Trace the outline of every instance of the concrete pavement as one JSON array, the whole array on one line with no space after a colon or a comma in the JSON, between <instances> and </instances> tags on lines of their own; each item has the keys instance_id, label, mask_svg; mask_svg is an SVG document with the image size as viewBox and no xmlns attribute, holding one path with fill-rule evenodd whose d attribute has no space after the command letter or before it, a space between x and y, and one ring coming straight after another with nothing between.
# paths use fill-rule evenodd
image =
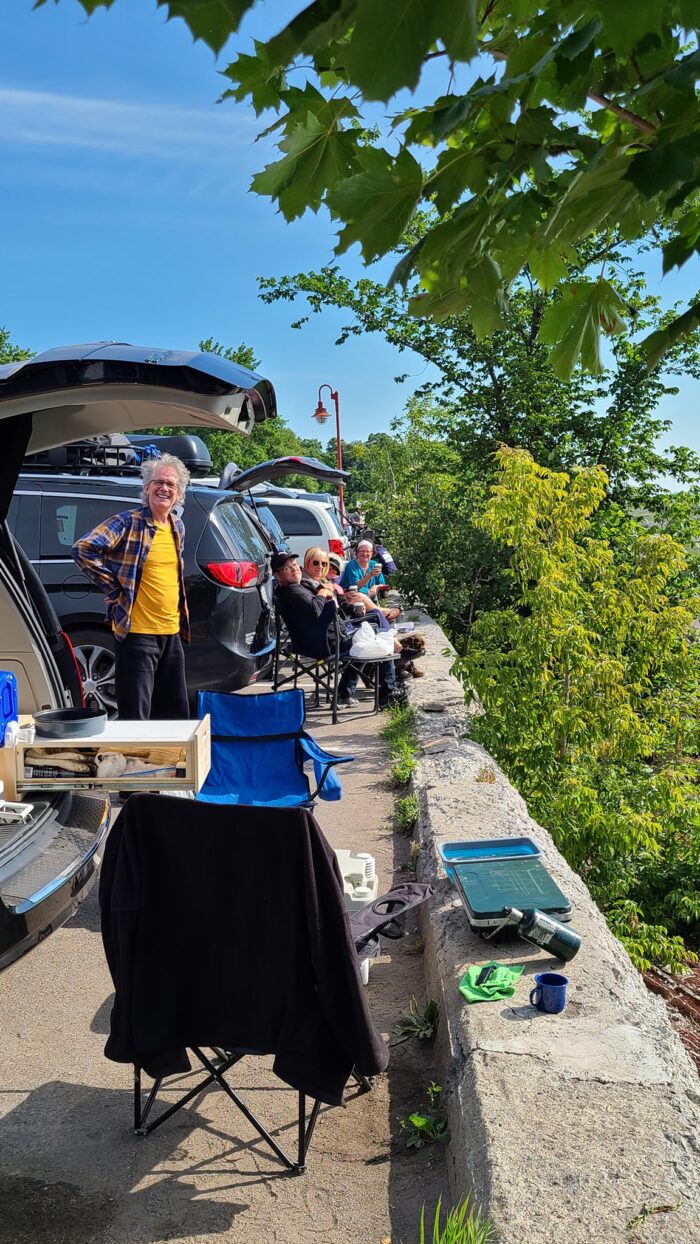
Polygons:
<instances>
[{"instance_id":1,"label":"concrete pavement","mask_svg":"<svg viewBox=\"0 0 700 1244\"><path fill-rule=\"evenodd\" d=\"M344 1109L322 1109L304 1177L289 1177L221 1092L211 1091L147 1138L136 1138L131 1131L132 1098L129 1068L110 1063L102 1056L113 992L101 945L97 900L94 892L69 924L0 976L0 1243L13 1244L144 1244L149 1241L207 1241L285 1244L310 1241L414 1244L422 1201L432 1208L441 1192L448 1199L443 1149L407 1150L398 1120L421 1105L424 1088L436 1076L432 1050L412 1041L394 1049L389 1071L370 1094L350 1101ZM382 719L354 709L332 727L328 712L310 714L311 731L329 749L354 752L357 760L343 769L344 800L318 808L318 819L332 844L375 855L382 889L408 861L408 843L393 834L389 821L393 798L386 785L386 755L378 733ZM371 968L368 999L379 1030L386 1036L412 994L424 1001L420 945L415 934L396 945ZM269 1076L270 1059L240 1065L230 1079L272 1123L282 1144L295 1144L295 1096Z\"/></svg>"}]
</instances>

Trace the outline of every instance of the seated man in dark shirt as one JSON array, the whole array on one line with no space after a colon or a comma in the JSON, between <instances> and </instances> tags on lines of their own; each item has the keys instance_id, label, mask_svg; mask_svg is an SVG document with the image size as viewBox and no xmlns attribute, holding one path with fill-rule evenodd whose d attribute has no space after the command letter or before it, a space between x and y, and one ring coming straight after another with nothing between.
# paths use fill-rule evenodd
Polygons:
<instances>
[{"instance_id":1,"label":"seated man in dark shirt","mask_svg":"<svg viewBox=\"0 0 700 1244\"><path fill-rule=\"evenodd\" d=\"M297 555L292 553L277 553L271 559L271 567L276 578L275 601L289 631L294 647L301 655L321 658L327 656L334 647L333 627L339 629L341 655L348 656L352 642L352 631L345 620L339 617L334 590L330 587L323 586L314 591L302 581L302 572L297 560ZM394 666L392 660L379 663L380 707L388 707L404 699L396 690ZM338 687L338 704L345 707L356 706L359 702L354 696L359 676L359 668L348 662L343 670Z\"/></svg>"}]
</instances>

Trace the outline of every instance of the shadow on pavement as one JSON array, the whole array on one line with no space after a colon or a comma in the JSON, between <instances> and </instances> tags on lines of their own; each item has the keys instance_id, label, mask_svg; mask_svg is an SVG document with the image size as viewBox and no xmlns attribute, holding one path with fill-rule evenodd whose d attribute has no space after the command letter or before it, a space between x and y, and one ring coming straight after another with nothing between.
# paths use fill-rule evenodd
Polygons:
<instances>
[{"instance_id":1,"label":"shadow on pavement","mask_svg":"<svg viewBox=\"0 0 700 1244\"><path fill-rule=\"evenodd\" d=\"M133 1106L130 1092L52 1081L29 1093L23 1102L0 1119L0 1152L4 1153L0 1181L0 1241L4 1244L95 1244L103 1240L122 1240L131 1244L189 1238L205 1240L230 1231L234 1220L250 1208L249 1200L228 1199L231 1192L242 1194L252 1185L287 1178L287 1173L242 1120L246 1140L238 1138L238 1112L232 1107L225 1117L231 1133L220 1131L202 1112L190 1106L146 1139L134 1136L130 1128Z\"/></svg>"}]
</instances>

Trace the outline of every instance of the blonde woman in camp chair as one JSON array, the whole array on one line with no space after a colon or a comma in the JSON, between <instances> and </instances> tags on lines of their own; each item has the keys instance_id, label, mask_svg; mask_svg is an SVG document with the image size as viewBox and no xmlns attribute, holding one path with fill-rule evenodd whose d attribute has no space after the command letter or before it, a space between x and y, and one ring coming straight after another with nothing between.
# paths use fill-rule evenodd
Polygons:
<instances>
[{"instance_id":1,"label":"blonde woman in camp chair","mask_svg":"<svg viewBox=\"0 0 700 1244\"><path fill-rule=\"evenodd\" d=\"M390 629L383 610L376 606L371 598L357 590L354 586L347 589L341 587L331 568L329 555L322 548L312 547L305 551L302 583L317 593L320 587L329 588L334 591L340 611L346 618L358 620L364 618L381 630ZM395 644L395 651L402 651L398 640Z\"/></svg>"},{"instance_id":2,"label":"blonde woman in camp chair","mask_svg":"<svg viewBox=\"0 0 700 1244\"><path fill-rule=\"evenodd\" d=\"M342 598L344 593L340 585L331 578L329 555L322 548L314 546L307 549L304 555L302 581L312 590L317 591L322 586L332 589L337 598Z\"/></svg>"}]
</instances>

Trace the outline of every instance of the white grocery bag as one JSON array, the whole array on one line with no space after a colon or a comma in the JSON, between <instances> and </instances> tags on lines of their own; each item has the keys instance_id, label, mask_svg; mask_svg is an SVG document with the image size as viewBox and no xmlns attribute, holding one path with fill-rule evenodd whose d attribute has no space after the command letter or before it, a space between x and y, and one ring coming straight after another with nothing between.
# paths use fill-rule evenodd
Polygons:
<instances>
[{"instance_id":1,"label":"white grocery bag","mask_svg":"<svg viewBox=\"0 0 700 1244\"><path fill-rule=\"evenodd\" d=\"M390 657L394 650L394 643L393 636L390 631L377 632L366 622L362 622L354 635L350 653L352 657L365 660Z\"/></svg>"}]
</instances>

